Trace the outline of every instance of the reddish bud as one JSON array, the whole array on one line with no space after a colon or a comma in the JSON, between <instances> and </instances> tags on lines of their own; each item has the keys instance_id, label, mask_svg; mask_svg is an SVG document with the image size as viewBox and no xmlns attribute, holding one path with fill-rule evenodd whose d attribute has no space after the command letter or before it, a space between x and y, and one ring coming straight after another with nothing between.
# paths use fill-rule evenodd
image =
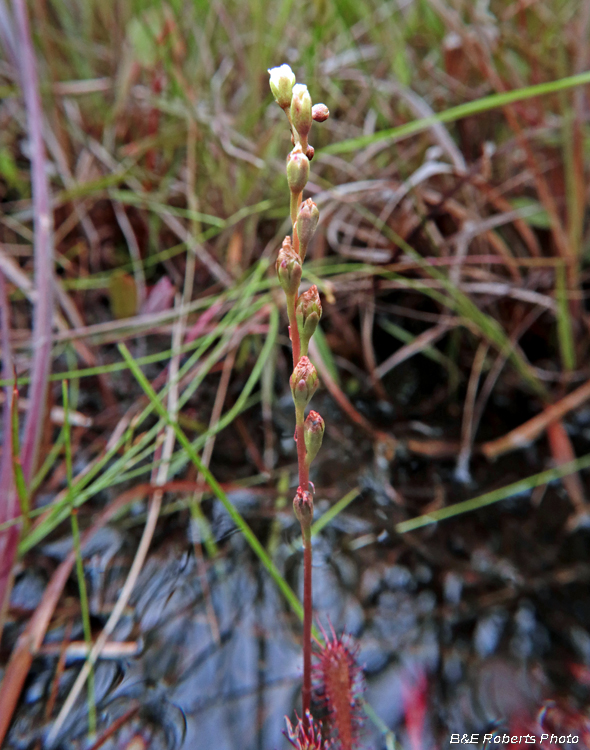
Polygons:
<instances>
[{"instance_id":1,"label":"reddish bud","mask_svg":"<svg viewBox=\"0 0 590 750\"><path fill-rule=\"evenodd\" d=\"M312 107L312 116L313 120L320 123L326 121L329 117L329 110L327 106L322 103L318 103Z\"/></svg>"},{"instance_id":2,"label":"reddish bud","mask_svg":"<svg viewBox=\"0 0 590 750\"><path fill-rule=\"evenodd\" d=\"M303 190L308 180L310 167L308 158L302 151L301 147L298 143L288 156L286 169L289 188L293 195L299 195Z\"/></svg>"},{"instance_id":3,"label":"reddish bud","mask_svg":"<svg viewBox=\"0 0 590 750\"><path fill-rule=\"evenodd\" d=\"M277 256L276 267L279 282L284 291L287 296L291 296L296 295L298 290L301 279L302 271L300 256L293 248L291 244L291 239L287 235Z\"/></svg>"},{"instance_id":4,"label":"reddish bud","mask_svg":"<svg viewBox=\"0 0 590 750\"><path fill-rule=\"evenodd\" d=\"M302 532L310 529L313 518L314 507L312 494L308 491L303 492L299 486L293 502L293 508L295 516L302 526Z\"/></svg>"},{"instance_id":5,"label":"reddish bud","mask_svg":"<svg viewBox=\"0 0 590 750\"><path fill-rule=\"evenodd\" d=\"M304 423L304 436L306 451L306 463L309 466L316 456L322 444L325 427L325 422L318 412L311 410Z\"/></svg>"},{"instance_id":6,"label":"reddish bud","mask_svg":"<svg viewBox=\"0 0 590 750\"><path fill-rule=\"evenodd\" d=\"M309 342L316 329L322 314L322 308L318 290L316 285L312 285L309 290L300 295L296 304L296 315L297 325L300 337L302 355L306 356L308 351Z\"/></svg>"},{"instance_id":7,"label":"reddish bud","mask_svg":"<svg viewBox=\"0 0 590 750\"><path fill-rule=\"evenodd\" d=\"M290 378L290 383L292 394L296 409L305 409L319 385L319 379L315 368L307 356L303 356L297 364Z\"/></svg>"},{"instance_id":8,"label":"reddish bud","mask_svg":"<svg viewBox=\"0 0 590 750\"><path fill-rule=\"evenodd\" d=\"M320 214L316 204L310 198L303 202L297 216L297 223L296 221L297 232L300 244L300 252L302 263L305 257L309 243L318 225Z\"/></svg>"}]
</instances>

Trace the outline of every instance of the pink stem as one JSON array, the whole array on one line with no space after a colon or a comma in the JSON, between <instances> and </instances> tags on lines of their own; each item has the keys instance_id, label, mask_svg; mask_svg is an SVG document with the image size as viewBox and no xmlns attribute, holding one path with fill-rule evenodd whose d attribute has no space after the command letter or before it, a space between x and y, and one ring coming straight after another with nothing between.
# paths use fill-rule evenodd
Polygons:
<instances>
[{"instance_id":1,"label":"pink stem","mask_svg":"<svg viewBox=\"0 0 590 750\"><path fill-rule=\"evenodd\" d=\"M311 679L312 633L312 550L310 534L308 534L309 539L304 539L304 613L303 636L303 674L302 703L304 722L307 722L306 716L307 712L310 708L312 683Z\"/></svg>"},{"instance_id":2,"label":"pink stem","mask_svg":"<svg viewBox=\"0 0 590 750\"><path fill-rule=\"evenodd\" d=\"M304 594L303 599L304 611L303 634L303 670L302 707L304 725L307 729L307 712L310 708L312 683L311 676L312 646L312 623L313 615L312 592L312 556L311 533L311 520L305 525L301 524L304 553ZM299 476L299 491L306 493L309 489L309 469L306 459L306 453L304 435L304 414L303 410L296 409L297 421L296 430Z\"/></svg>"},{"instance_id":3,"label":"pink stem","mask_svg":"<svg viewBox=\"0 0 590 750\"><path fill-rule=\"evenodd\" d=\"M18 509L12 458L13 451L12 442L12 388L8 385L5 389L5 399L3 411L3 433L2 456L0 464L0 523L10 521L17 515ZM19 534L19 525L14 525L0 532L0 638L2 632L5 610L8 603L12 568L17 550ZM3 362L2 377L6 380L10 380L13 376L9 334L10 325L9 316L9 308L6 292L4 276L0 270L0 313Z\"/></svg>"}]
</instances>

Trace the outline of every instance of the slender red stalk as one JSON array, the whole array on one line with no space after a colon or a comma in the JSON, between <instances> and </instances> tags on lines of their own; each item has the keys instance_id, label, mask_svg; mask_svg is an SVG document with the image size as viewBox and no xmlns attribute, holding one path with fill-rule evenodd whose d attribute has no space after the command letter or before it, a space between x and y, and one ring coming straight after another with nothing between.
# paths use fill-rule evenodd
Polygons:
<instances>
[{"instance_id":1,"label":"slender red stalk","mask_svg":"<svg viewBox=\"0 0 590 750\"><path fill-rule=\"evenodd\" d=\"M301 524L304 553L304 590L303 601L304 611L303 634L303 674L302 703L303 723L307 726L307 717L311 704L312 676L312 624L313 614L312 591L312 551L310 521L307 525ZM303 410L296 409L297 422L296 431L299 477L299 492L308 492L309 484L309 469L306 459L306 451L304 433L304 414Z\"/></svg>"},{"instance_id":2,"label":"slender red stalk","mask_svg":"<svg viewBox=\"0 0 590 750\"><path fill-rule=\"evenodd\" d=\"M306 721L307 714L310 709L311 702L312 680L312 618L313 614L312 603L312 556L311 535L308 534L309 539L304 539L304 603L303 644L303 676L302 699L304 721Z\"/></svg>"},{"instance_id":3,"label":"slender red stalk","mask_svg":"<svg viewBox=\"0 0 590 750\"><path fill-rule=\"evenodd\" d=\"M311 704L312 678L312 624L313 614L312 591L312 551L310 530L302 525L302 534L304 550L304 592L303 601L304 611L303 634L303 672L302 703L303 725L308 728L309 715ZM301 492L307 492L309 487L309 469L306 459L306 451L304 433L304 412L296 409L296 437L298 464L299 486ZM295 310L297 299L295 295L287 299L288 314L293 357L293 367L297 365L300 359L301 345ZM293 249L299 254L299 240L296 223L293 221ZM302 193L297 196L295 217L302 202Z\"/></svg>"}]
</instances>

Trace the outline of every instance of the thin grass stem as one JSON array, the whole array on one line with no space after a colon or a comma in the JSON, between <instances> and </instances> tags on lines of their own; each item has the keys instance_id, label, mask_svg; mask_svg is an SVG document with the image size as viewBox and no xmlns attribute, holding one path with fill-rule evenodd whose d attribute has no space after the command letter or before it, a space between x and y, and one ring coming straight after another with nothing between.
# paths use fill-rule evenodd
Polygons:
<instances>
[{"instance_id":1,"label":"thin grass stem","mask_svg":"<svg viewBox=\"0 0 590 750\"><path fill-rule=\"evenodd\" d=\"M415 518L396 524L395 529L397 533L402 534L464 513L473 511L511 497L527 493L534 488L586 469L590 468L590 453L586 455L553 469L547 470L472 499L454 504Z\"/></svg>"},{"instance_id":2,"label":"thin grass stem","mask_svg":"<svg viewBox=\"0 0 590 750\"><path fill-rule=\"evenodd\" d=\"M80 534L77 514L78 510L74 507L72 489L73 481L71 435L69 415L69 397L67 380L62 380L62 394L64 414L64 445L67 483L70 505L70 512L73 546L75 552L76 566L84 639L90 653L92 646L92 636L88 598L84 572L84 568L80 542ZM88 692L87 696L88 712L88 733L89 739L95 735L97 723L95 693L94 670L92 666L88 678Z\"/></svg>"}]
</instances>

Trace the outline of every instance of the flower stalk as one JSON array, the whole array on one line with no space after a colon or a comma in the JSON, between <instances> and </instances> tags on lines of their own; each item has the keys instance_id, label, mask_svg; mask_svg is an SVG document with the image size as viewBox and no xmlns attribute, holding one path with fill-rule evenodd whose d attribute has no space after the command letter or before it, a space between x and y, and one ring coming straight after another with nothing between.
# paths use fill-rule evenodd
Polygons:
<instances>
[{"instance_id":1,"label":"flower stalk","mask_svg":"<svg viewBox=\"0 0 590 750\"><path fill-rule=\"evenodd\" d=\"M304 747L321 747L321 739L315 735L311 741L307 733L314 729L310 712L312 684L312 558L311 529L313 518L313 495L310 491L309 476L310 465L320 449L325 427L323 418L314 410L305 418L305 411L319 384L317 372L307 355L310 341L320 320L322 309L317 287L313 286L306 292L299 294L303 261L319 220L319 210L310 198L303 203L303 191L308 181L313 150L308 141L313 121L325 121L329 115L328 108L323 104L313 106L307 86L296 83L295 76L287 64L269 70L272 93L288 118L294 147L287 157L286 168L287 181L290 193L290 214L294 238L286 237L279 252L276 265L279 282L285 294L293 359L293 372L290 379L296 419L295 439L297 446L299 484L293 503L294 513L301 526L304 552L304 593L302 719L299 724L301 735L290 737L291 743L309 741Z\"/></svg>"}]
</instances>

